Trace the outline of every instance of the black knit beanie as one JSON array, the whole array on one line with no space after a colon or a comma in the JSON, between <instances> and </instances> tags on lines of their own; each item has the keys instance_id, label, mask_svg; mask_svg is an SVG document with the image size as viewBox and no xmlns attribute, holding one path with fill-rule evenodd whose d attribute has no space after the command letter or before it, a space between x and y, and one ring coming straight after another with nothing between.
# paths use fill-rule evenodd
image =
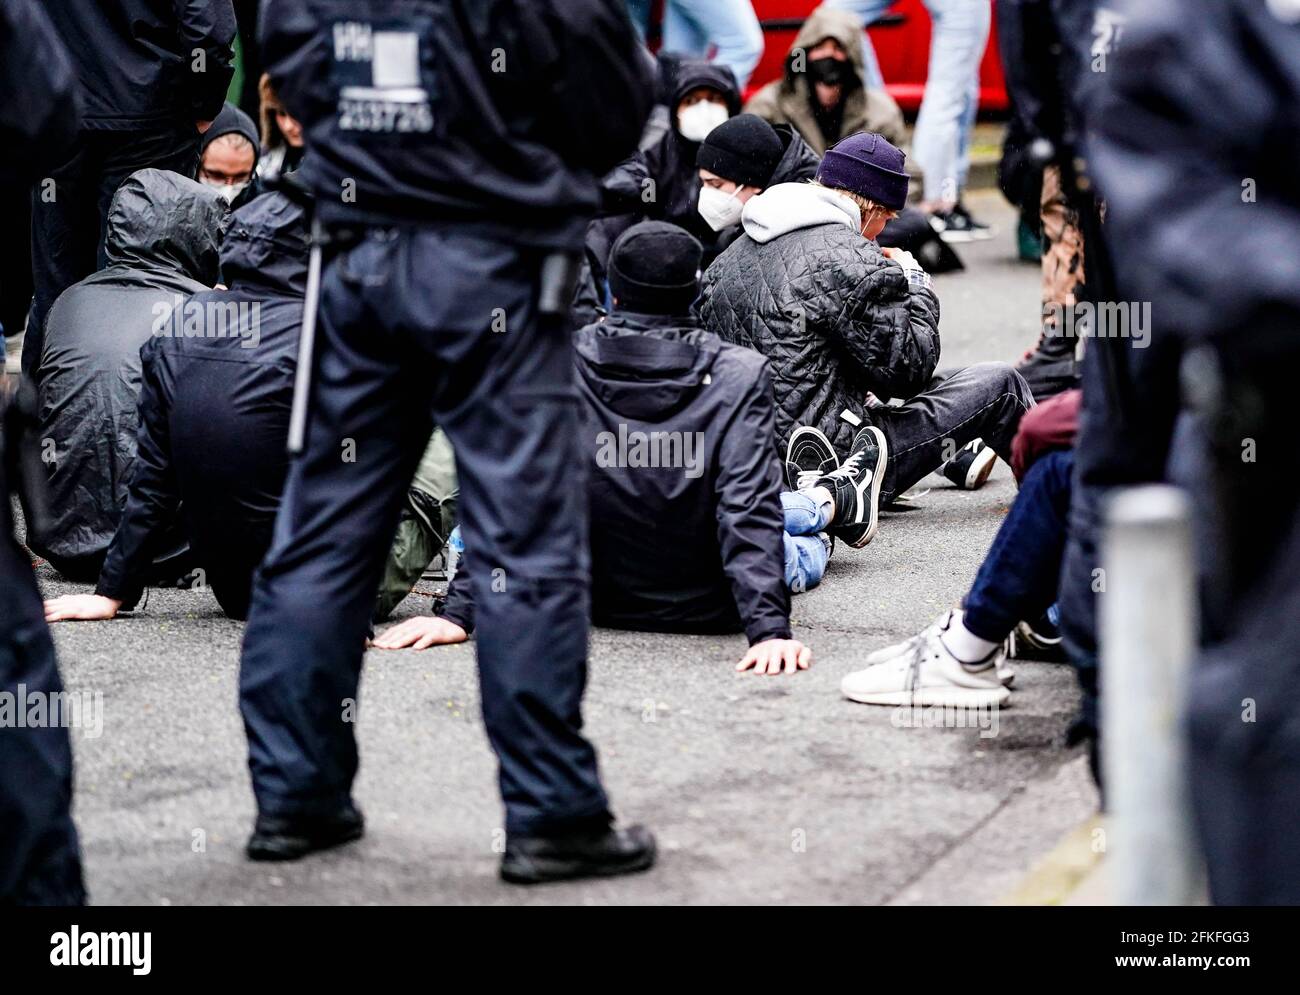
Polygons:
<instances>
[{"instance_id":1,"label":"black knit beanie","mask_svg":"<svg viewBox=\"0 0 1300 995\"><path fill-rule=\"evenodd\" d=\"M718 176L744 186L766 187L782 158L784 147L778 135L769 123L756 115L745 113L733 117L714 128L701 144L697 154L696 167L708 170Z\"/></svg>"},{"instance_id":2,"label":"black knit beanie","mask_svg":"<svg viewBox=\"0 0 1300 995\"><path fill-rule=\"evenodd\" d=\"M690 233L670 223L658 221L646 221L632 226L615 241L609 259L608 280L619 309L650 314L687 314L698 293L698 273L702 256L702 246Z\"/></svg>"}]
</instances>

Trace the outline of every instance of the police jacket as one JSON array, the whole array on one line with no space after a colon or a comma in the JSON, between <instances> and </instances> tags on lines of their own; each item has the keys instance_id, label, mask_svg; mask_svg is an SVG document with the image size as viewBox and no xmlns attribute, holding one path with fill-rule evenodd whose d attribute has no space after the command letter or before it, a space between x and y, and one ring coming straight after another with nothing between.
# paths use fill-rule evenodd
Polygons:
<instances>
[{"instance_id":1,"label":"police jacket","mask_svg":"<svg viewBox=\"0 0 1300 995\"><path fill-rule=\"evenodd\" d=\"M254 564L268 544L287 469L285 449L305 291L308 249L302 211L280 192L263 195L233 214L221 253L222 278L229 290L207 290L190 297L185 306L205 334L153 336L143 348L137 450L121 521L109 547L96 591L132 606L141 594L151 560L170 527L179 521L197 565L211 571L240 548L254 547Z\"/></svg>"},{"instance_id":2,"label":"police jacket","mask_svg":"<svg viewBox=\"0 0 1300 995\"><path fill-rule=\"evenodd\" d=\"M264 7L260 30L264 62L280 98L305 130L309 155L301 169L327 224L458 223L495 231L517 243L577 249L598 200L597 178L634 150L653 98L653 78L622 0L279 0Z\"/></svg>"},{"instance_id":3,"label":"police jacket","mask_svg":"<svg viewBox=\"0 0 1300 995\"><path fill-rule=\"evenodd\" d=\"M75 138L78 122L75 79L69 58L41 5L31 0L13 0L0 5L0 183L19 184L58 164L67 154Z\"/></svg>"},{"instance_id":4,"label":"police jacket","mask_svg":"<svg viewBox=\"0 0 1300 995\"><path fill-rule=\"evenodd\" d=\"M140 130L170 123L192 125L195 120L213 120L220 111L233 73L233 51L236 23L231 0L60 0L42 5L69 52L79 80L83 127L92 130Z\"/></svg>"},{"instance_id":5,"label":"police jacket","mask_svg":"<svg viewBox=\"0 0 1300 995\"><path fill-rule=\"evenodd\" d=\"M108 213L106 243L107 267L67 289L48 311L38 380L41 435L46 442L52 522L47 542L35 550L71 579L94 580L118 523L136 455L136 412L141 370L140 348L154 335L167 333L175 303L218 282L218 250L228 208L216 190L171 172L149 169L133 173L117 190ZM164 559L178 558L185 544L179 540L158 554Z\"/></svg>"},{"instance_id":6,"label":"police jacket","mask_svg":"<svg viewBox=\"0 0 1300 995\"><path fill-rule=\"evenodd\" d=\"M781 184L747 201L741 221L745 231L705 272L699 311L706 327L726 341L754 349L771 361L776 407L772 444L781 452L795 425L820 427L838 451L846 454L859 426L871 421L864 406L869 391L882 398L907 398L926 387L934 372L940 355L938 299L930 289L910 283L904 271L859 234L859 209L847 198L810 184Z\"/></svg>"},{"instance_id":7,"label":"police jacket","mask_svg":"<svg viewBox=\"0 0 1300 995\"><path fill-rule=\"evenodd\" d=\"M769 365L754 352L724 344L688 318L614 313L607 321L581 329L576 338L577 385L581 403L581 450L592 458L587 469L591 519L592 617L595 624L636 630L699 633L744 631L751 644L770 638L789 638L789 595L784 582L780 467L769 445L773 418ZM474 628L469 572L487 569L467 547L464 570L456 574L443 615L470 629Z\"/></svg>"}]
</instances>

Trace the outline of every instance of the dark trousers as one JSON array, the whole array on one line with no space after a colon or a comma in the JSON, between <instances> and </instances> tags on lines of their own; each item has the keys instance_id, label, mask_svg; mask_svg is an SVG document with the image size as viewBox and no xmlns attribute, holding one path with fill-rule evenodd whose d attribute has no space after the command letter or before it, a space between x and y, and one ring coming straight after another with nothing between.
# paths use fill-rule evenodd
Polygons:
<instances>
[{"instance_id":1,"label":"dark trousers","mask_svg":"<svg viewBox=\"0 0 1300 995\"><path fill-rule=\"evenodd\" d=\"M979 570L964 603L964 623L971 632L982 639L1000 643L1020 621L1037 619L1055 602L1066 539L1074 457L1071 451L1056 451L1041 457L1028 471L1015 500Z\"/></svg>"},{"instance_id":2,"label":"dark trousers","mask_svg":"<svg viewBox=\"0 0 1300 995\"><path fill-rule=\"evenodd\" d=\"M324 276L309 431L304 454L292 463L271 549L255 579L241 667L241 706L249 741L251 774L259 812L278 815L332 811L348 801L358 762L348 707L357 697L360 669L375 596L406 493L435 420L457 452L464 544L474 550L479 674L485 727L498 760L509 833L544 833L608 815L593 748L581 733L581 700L586 680L589 594L585 484L582 480L570 337L560 319L541 316L536 307L542 255L451 228L430 227L397 231L375 230L330 263Z\"/></svg>"},{"instance_id":3,"label":"dark trousers","mask_svg":"<svg viewBox=\"0 0 1300 995\"><path fill-rule=\"evenodd\" d=\"M0 724L0 905L79 905L85 902L78 837L70 812L72 793L72 758L68 730L65 726L17 727L15 722ZM53 642L43 616L42 603L30 563L9 533L7 507L0 517L0 601L5 606L4 623L0 636L0 692L18 701L20 685L28 698L58 695L63 689L57 668ZM8 504L8 493L0 483L0 494Z\"/></svg>"},{"instance_id":4,"label":"dark trousers","mask_svg":"<svg viewBox=\"0 0 1300 995\"><path fill-rule=\"evenodd\" d=\"M139 169L152 168L175 171L193 179L198 167L200 137L192 122L181 122L147 131L81 131L74 155L33 187L31 230L34 293L22 355L22 373L31 378L40 364L45 315L64 289L105 266L104 241L107 218L113 195L124 180Z\"/></svg>"},{"instance_id":5,"label":"dark trousers","mask_svg":"<svg viewBox=\"0 0 1300 995\"><path fill-rule=\"evenodd\" d=\"M980 437L1009 464L1012 444L1021 417L1034 402L1028 385L1008 363L988 362L965 367L898 407L879 407L870 411L871 422L881 429L887 440L889 460L882 488L881 501L886 504L942 465L960 447Z\"/></svg>"}]
</instances>

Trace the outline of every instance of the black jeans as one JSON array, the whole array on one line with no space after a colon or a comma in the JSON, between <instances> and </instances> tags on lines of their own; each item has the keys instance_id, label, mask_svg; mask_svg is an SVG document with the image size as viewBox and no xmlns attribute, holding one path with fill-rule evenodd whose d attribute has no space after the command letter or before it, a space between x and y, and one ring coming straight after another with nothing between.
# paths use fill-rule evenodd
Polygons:
<instances>
[{"instance_id":1,"label":"black jeans","mask_svg":"<svg viewBox=\"0 0 1300 995\"><path fill-rule=\"evenodd\" d=\"M1007 363L987 362L965 367L898 407L877 408L870 411L871 422L881 429L888 443L888 459L881 497L882 504L893 500L952 457L961 446L980 438L1009 464L1012 444L1021 416L1035 403L1026 381Z\"/></svg>"},{"instance_id":2,"label":"black jeans","mask_svg":"<svg viewBox=\"0 0 1300 995\"><path fill-rule=\"evenodd\" d=\"M105 226L113 195L122 182L134 172L146 168L169 170L194 178L199 162L200 137L192 122L179 122L148 131L118 131L82 130L73 156L33 187L31 220L33 297L22 355L22 375L33 378L40 364L46 313L60 294L71 285L104 267Z\"/></svg>"},{"instance_id":3,"label":"black jeans","mask_svg":"<svg viewBox=\"0 0 1300 995\"><path fill-rule=\"evenodd\" d=\"M578 414L571 340L562 319L536 310L543 255L450 227L426 227L398 231L376 230L330 263L324 273L310 422L304 453L291 464L271 549L255 577L241 665L240 694L258 810L271 816L332 812L348 802L359 762L352 722L341 715L357 697L365 640L398 517L436 419L455 449L465 547L473 551L481 700L486 730L498 758L507 833L544 833L609 816L592 745L582 736L581 702L586 680L590 580L585 483L578 479Z\"/></svg>"}]
</instances>

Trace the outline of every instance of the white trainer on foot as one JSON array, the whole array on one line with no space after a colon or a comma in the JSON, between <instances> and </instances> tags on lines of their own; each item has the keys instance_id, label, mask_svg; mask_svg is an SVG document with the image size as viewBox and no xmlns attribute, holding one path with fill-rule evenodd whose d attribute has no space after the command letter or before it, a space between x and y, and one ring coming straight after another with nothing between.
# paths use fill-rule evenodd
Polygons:
<instances>
[{"instance_id":1,"label":"white trainer on foot","mask_svg":"<svg viewBox=\"0 0 1300 995\"><path fill-rule=\"evenodd\" d=\"M971 665L964 664L950 653L940 638L942 631L936 622L905 644L908 648L845 676L841 684L842 693L852 701L868 704L985 708L1003 705L1011 695L1000 672L1005 655L1001 645L983 660Z\"/></svg>"}]
</instances>

